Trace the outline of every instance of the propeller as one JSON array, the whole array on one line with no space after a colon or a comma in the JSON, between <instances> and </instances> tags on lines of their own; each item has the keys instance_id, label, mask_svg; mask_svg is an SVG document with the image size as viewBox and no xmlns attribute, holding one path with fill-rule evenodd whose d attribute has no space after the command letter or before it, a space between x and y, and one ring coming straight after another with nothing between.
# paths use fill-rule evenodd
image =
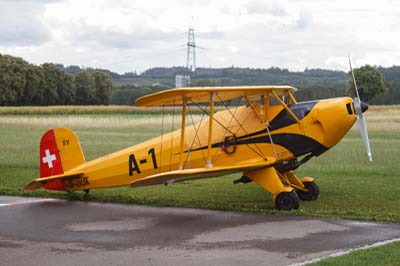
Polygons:
<instances>
[{"instance_id":1,"label":"propeller","mask_svg":"<svg viewBox=\"0 0 400 266\"><path fill-rule=\"evenodd\" d=\"M364 112L368 109L368 105L365 103L361 102L357 86L356 81L351 63L351 60L349 55L349 63L353 81L355 90L355 96L353 100L357 121L363 141L370 161L372 161L372 155L370 147L367 129L365 119L363 113Z\"/></svg>"}]
</instances>

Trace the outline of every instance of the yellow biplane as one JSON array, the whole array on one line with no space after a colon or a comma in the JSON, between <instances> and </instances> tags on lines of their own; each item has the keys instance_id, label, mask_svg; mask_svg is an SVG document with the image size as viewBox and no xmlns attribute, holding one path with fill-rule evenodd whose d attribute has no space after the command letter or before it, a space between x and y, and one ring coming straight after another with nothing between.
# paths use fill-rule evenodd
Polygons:
<instances>
[{"instance_id":1,"label":"yellow biplane","mask_svg":"<svg viewBox=\"0 0 400 266\"><path fill-rule=\"evenodd\" d=\"M273 195L273 204L277 209L288 210L297 209L301 200L315 200L319 194L319 188L311 177L298 178L293 171L314 156L320 155L338 143L358 119L370 159L371 155L363 114L368 106L360 101L358 95L354 100L348 97L302 102L297 102L293 94L297 90L289 86L249 86L245 87L207 87L171 89L139 98L136 102L136 106L181 106L181 129L91 161L86 162L76 135L68 128L53 128L43 135L40 146L40 178L34 180L26 186L25 190L45 189L67 191L83 190L87 192L91 189L127 185L134 187L171 183L189 179L215 177L233 173L243 173L242 177L233 183L247 183L253 181ZM186 126L189 108L195 106L209 117ZM223 110L215 112L216 106Z\"/></svg>"}]
</instances>

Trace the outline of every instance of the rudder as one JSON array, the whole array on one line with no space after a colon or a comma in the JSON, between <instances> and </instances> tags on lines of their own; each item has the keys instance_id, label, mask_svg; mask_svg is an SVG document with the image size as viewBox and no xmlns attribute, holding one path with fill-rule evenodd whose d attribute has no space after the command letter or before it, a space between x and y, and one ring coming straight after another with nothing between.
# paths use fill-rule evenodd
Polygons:
<instances>
[{"instance_id":1,"label":"rudder","mask_svg":"<svg viewBox=\"0 0 400 266\"><path fill-rule=\"evenodd\" d=\"M47 177L55 175L59 175L85 162L85 159L78 139L73 131L67 128L55 128L47 131L42 137L40 144L40 177ZM65 190L64 184L59 180L54 180L44 186L45 189L58 190Z\"/></svg>"}]
</instances>

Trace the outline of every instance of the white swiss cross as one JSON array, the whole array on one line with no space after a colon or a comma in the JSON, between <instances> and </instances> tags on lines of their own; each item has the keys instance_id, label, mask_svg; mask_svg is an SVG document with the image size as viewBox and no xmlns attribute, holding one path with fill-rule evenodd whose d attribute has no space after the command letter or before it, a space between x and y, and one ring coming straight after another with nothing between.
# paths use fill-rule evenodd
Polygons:
<instances>
[{"instance_id":1,"label":"white swiss cross","mask_svg":"<svg viewBox=\"0 0 400 266\"><path fill-rule=\"evenodd\" d=\"M57 159L56 158L55 154L50 154L50 153L49 149L46 149L45 152L46 156L42 158L43 163L47 163L49 168L53 168L53 164L52 162Z\"/></svg>"}]
</instances>

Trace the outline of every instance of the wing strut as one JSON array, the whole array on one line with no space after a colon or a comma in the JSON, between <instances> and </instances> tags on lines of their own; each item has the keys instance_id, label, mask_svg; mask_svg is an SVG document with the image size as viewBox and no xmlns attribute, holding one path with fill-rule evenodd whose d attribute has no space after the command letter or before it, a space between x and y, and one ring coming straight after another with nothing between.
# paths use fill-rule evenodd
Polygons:
<instances>
[{"instance_id":1,"label":"wing strut","mask_svg":"<svg viewBox=\"0 0 400 266\"><path fill-rule=\"evenodd\" d=\"M182 102L183 102L182 111L181 131L180 148L180 153L179 166L179 170L183 170L184 167L183 162L183 158L185 138L186 119L187 101L186 97L183 97Z\"/></svg>"},{"instance_id":2,"label":"wing strut","mask_svg":"<svg viewBox=\"0 0 400 266\"><path fill-rule=\"evenodd\" d=\"M161 134L160 139L161 137L160 144L160 161L159 166L160 164L159 171L161 171L162 167L162 159L163 143L164 127L164 121L165 111L165 107L163 104L162 109L162 119Z\"/></svg>"},{"instance_id":3,"label":"wing strut","mask_svg":"<svg viewBox=\"0 0 400 266\"><path fill-rule=\"evenodd\" d=\"M173 148L173 138L174 140L173 136L174 132L175 116L175 100L174 102L173 108L172 125L171 135L170 150L170 163L169 161L170 169L171 172L172 168L172 160L173 150L172 152Z\"/></svg>"},{"instance_id":4,"label":"wing strut","mask_svg":"<svg viewBox=\"0 0 400 266\"><path fill-rule=\"evenodd\" d=\"M274 97L285 109L292 117L297 123L300 123L300 120L298 118L279 97L274 91L271 91L271 93Z\"/></svg>"},{"instance_id":5,"label":"wing strut","mask_svg":"<svg viewBox=\"0 0 400 266\"><path fill-rule=\"evenodd\" d=\"M293 104L297 104L297 102L293 95L289 90L288 93L290 99Z\"/></svg>"},{"instance_id":6,"label":"wing strut","mask_svg":"<svg viewBox=\"0 0 400 266\"><path fill-rule=\"evenodd\" d=\"M209 122L208 141L208 148L207 155L206 168L211 168L213 165L211 161L211 157L212 139L213 122L214 118L214 107L216 92L210 92L210 109Z\"/></svg>"}]
</instances>

